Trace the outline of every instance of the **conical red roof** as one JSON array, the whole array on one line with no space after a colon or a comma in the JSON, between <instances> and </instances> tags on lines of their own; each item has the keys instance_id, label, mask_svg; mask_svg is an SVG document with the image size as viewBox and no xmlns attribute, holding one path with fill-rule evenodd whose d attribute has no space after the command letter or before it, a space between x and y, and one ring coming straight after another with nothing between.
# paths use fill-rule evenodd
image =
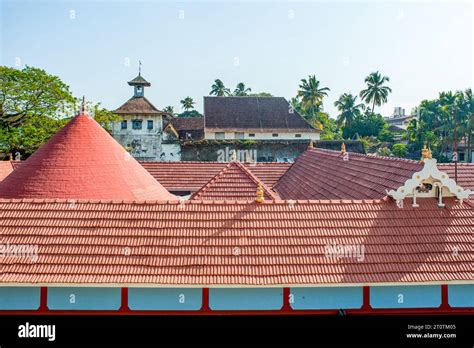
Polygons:
<instances>
[{"instance_id":1,"label":"conical red roof","mask_svg":"<svg viewBox=\"0 0 474 348\"><path fill-rule=\"evenodd\" d=\"M44 198L77 199L147 200L178 200L171 194L155 179L118 143L89 115L84 111L73 119L30 157L0 183L0 198Z\"/></svg>"}]
</instances>

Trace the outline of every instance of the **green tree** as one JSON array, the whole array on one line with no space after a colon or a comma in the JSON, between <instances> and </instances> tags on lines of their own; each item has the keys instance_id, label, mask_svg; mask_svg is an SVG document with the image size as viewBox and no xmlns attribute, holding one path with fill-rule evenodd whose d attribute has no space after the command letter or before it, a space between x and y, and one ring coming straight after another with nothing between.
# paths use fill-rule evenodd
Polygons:
<instances>
[{"instance_id":1,"label":"green tree","mask_svg":"<svg viewBox=\"0 0 474 348\"><path fill-rule=\"evenodd\" d=\"M230 89L226 88L224 84L220 79L216 79L211 87L210 95L221 96L227 96L231 94L230 91Z\"/></svg>"},{"instance_id":2,"label":"green tree","mask_svg":"<svg viewBox=\"0 0 474 348\"><path fill-rule=\"evenodd\" d=\"M464 138L468 153L467 161L472 163L472 142L474 135L474 100L471 87L462 92L458 92L457 96L458 96L459 111L460 111L462 119L462 123Z\"/></svg>"},{"instance_id":3,"label":"green tree","mask_svg":"<svg viewBox=\"0 0 474 348\"><path fill-rule=\"evenodd\" d=\"M190 97L189 96L180 101L181 104L183 109L186 111L193 109L194 109L194 104L195 104L194 100Z\"/></svg>"},{"instance_id":4,"label":"green tree","mask_svg":"<svg viewBox=\"0 0 474 348\"><path fill-rule=\"evenodd\" d=\"M311 118L316 116L318 112L322 111L323 103L323 98L329 94L327 93L331 90L327 87L320 87L320 81L316 79L315 75L310 75L307 80L302 78L297 95L297 96L301 98L302 107L304 108Z\"/></svg>"},{"instance_id":5,"label":"green tree","mask_svg":"<svg viewBox=\"0 0 474 348\"><path fill-rule=\"evenodd\" d=\"M382 131L386 126L386 122L380 114L375 114L368 110L367 109L364 113L356 117L349 127L345 127L343 135L348 138L363 137L377 137Z\"/></svg>"},{"instance_id":6,"label":"green tree","mask_svg":"<svg viewBox=\"0 0 474 348\"><path fill-rule=\"evenodd\" d=\"M401 158L405 158L407 154L407 146L404 144L394 144L392 148L392 152L394 156Z\"/></svg>"},{"instance_id":7,"label":"green tree","mask_svg":"<svg viewBox=\"0 0 474 348\"><path fill-rule=\"evenodd\" d=\"M233 95L236 96L248 96L251 91L251 88L247 88L244 83L240 82L241 83L238 83L234 91Z\"/></svg>"},{"instance_id":8,"label":"green tree","mask_svg":"<svg viewBox=\"0 0 474 348\"><path fill-rule=\"evenodd\" d=\"M334 104L337 108L340 113L337 117L337 122L338 126L349 127L356 117L360 116L364 106L363 104L357 104L357 96L353 96L352 94L344 93L340 97Z\"/></svg>"},{"instance_id":9,"label":"green tree","mask_svg":"<svg viewBox=\"0 0 474 348\"><path fill-rule=\"evenodd\" d=\"M189 111L185 111L177 115L177 117L203 117L203 115L196 110L191 110Z\"/></svg>"},{"instance_id":10,"label":"green tree","mask_svg":"<svg viewBox=\"0 0 474 348\"><path fill-rule=\"evenodd\" d=\"M174 107L172 106L167 106L163 108L163 111L171 115L171 116L175 116L175 114Z\"/></svg>"},{"instance_id":11,"label":"green tree","mask_svg":"<svg viewBox=\"0 0 474 348\"><path fill-rule=\"evenodd\" d=\"M19 126L26 118L33 117L41 118L42 116L58 118L65 115L62 111L75 101L67 85L61 81L59 77L47 73L41 69L28 66L20 70L3 66L0 66L0 127L6 127Z\"/></svg>"},{"instance_id":12,"label":"green tree","mask_svg":"<svg viewBox=\"0 0 474 348\"><path fill-rule=\"evenodd\" d=\"M377 155L382 156L384 156L389 157L391 154L391 152L389 148L385 147L382 147L377 150Z\"/></svg>"},{"instance_id":13,"label":"green tree","mask_svg":"<svg viewBox=\"0 0 474 348\"><path fill-rule=\"evenodd\" d=\"M377 71L370 74L370 75L365 78L365 83L367 84L367 88L361 91L360 96L368 105L372 104L372 114L374 111L375 105L380 106L384 103L386 103L388 98L388 94L392 91L390 87L383 85L387 82L389 82L389 77L383 76Z\"/></svg>"}]
</instances>

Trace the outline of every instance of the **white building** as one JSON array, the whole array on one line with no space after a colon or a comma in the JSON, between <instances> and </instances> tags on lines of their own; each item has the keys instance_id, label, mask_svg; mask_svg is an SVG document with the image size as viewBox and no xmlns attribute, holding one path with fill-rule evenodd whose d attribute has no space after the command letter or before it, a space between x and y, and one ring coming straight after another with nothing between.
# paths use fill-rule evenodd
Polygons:
<instances>
[{"instance_id":1,"label":"white building","mask_svg":"<svg viewBox=\"0 0 474 348\"><path fill-rule=\"evenodd\" d=\"M134 95L120 107L113 111L117 115L121 116L121 121L114 122L112 128L112 135L118 142L126 148L133 157L139 160L159 160L163 161L174 160L172 161L180 160L180 147L177 142L169 141L170 136L163 131L163 118L168 116L168 114L157 109L148 99L144 97L144 88L152 85L143 78L140 72L138 76L127 83L134 88Z\"/></svg>"},{"instance_id":2,"label":"white building","mask_svg":"<svg viewBox=\"0 0 474 348\"><path fill-rule=\"evenodd\" d=\"M204 135L205 139L223 140L284 140L319 140L321 131L312 126L290 106L288 102L282 97L246 97L204 97Z\"/></svg>"}]
</instances>

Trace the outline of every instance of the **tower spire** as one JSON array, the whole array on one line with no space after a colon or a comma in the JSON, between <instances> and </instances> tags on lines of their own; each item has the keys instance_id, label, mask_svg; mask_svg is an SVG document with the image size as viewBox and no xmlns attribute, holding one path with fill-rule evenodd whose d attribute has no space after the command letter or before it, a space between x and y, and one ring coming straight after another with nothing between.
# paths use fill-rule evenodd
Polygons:
<instances>
[{"instance_id":1,"label":"tower spire","mask_svg":"<svg viewBox=\"0 0 474 348\"><path fill-rule=\"evenodd\" d=\"M82 115L86 113L86 103L85 96L83 96L82 101L80 113Z\"/></svg>"},{"instance_id":2,"label":"tower spire","mask_svg":"<svg viewBox=\"0 0 474 348\"><path fill-rule=\"evenodd\" d=\"M141 64L142 66L141 60L139 60L139 76L141 76Z\"/></svg>"}]
</instances>

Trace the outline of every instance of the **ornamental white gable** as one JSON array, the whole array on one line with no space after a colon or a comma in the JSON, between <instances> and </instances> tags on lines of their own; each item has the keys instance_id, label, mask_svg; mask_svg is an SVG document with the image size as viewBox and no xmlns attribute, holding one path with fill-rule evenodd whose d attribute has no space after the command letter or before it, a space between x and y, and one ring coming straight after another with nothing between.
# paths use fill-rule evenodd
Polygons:
<instances>
[{"instance_id":1,"label":"ornamental white gable","mask_svg":"<svg viewBox=\"0 0 474 348\"><path fill-rule=\"evenodd\" d=\"M438 169L436 159L426 158L424 160L423 158L424 166L422 170L413 174L411 179L408 179L404 184L396 190L387 191L387 194L397 201L398 205L406 198L413 198L412 206L417 207L416 198L434 197L438 198L438 206L443 207L443 197L455 197L461 201L468 198L470 194L474 193L470 190L465 190L446 174Z\"/></svg>"}]
</instances>

